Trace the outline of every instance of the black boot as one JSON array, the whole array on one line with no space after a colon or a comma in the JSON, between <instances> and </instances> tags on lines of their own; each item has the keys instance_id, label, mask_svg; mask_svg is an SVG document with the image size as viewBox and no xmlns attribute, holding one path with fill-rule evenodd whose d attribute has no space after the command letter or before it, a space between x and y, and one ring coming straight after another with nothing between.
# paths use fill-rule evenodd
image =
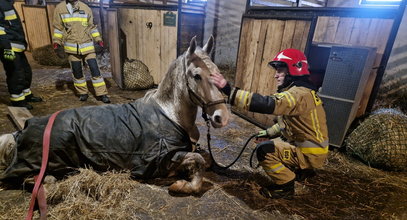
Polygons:
<instances>
[{"instance_id":1,"label":"black boot","mask_svg":"<svg viewBox=\"0 0 407 220\"><path fill-rule=\"evenodd\" d=\"M28 103L29 102L41 102L43 101L42 98L38 97L36 97L32 94L28 95L25 97L25 99Z\"/></svg>"},{"instance_id":2,"label":"black boot","mask_svg":"<svg viewBox=\"0 0 407 220\"><path fill-rule=\"evenodd\" d=\"M302 182L309 178L316 176L316 171L315 173L314 169L300 169L295 171L296 176L295 180L299 182Z\"/></svg>"},{"instance_id":3,"label":"black boot","mask_svg":"<svg viewBox=\"0 0 407 220\"><path fill-rule=\"evenodd\" d=\"M294 180L293 180L289 182L281 185L273 184L267 187L262 187L260 190L260 194L267 198L277 199L281 198L286 199L293 199L294 193L295 193L294 186Z\"/></svg>"},{"instance_id":4,"label":"black boot","mask_svg":"<svg viewBox=\"0 0 407 220\"><path fill-rule=\"evenodd\" d=\"M29 110L33 109L33 106L29 104L28 104L26 100L21 100L23 101L11 101L12 106L17 107L24 107L28 109Z\"/></svg>"},{"instance_id":5,"label":"black boot","mask_svg":"<svg viewBox=\"0 0 407 220\"><path fill-rule=\"evenodd\" d=\"M100 97L99 95L99 100L103 102L104 103L110 103L111 102L107 95L101 95Z\"/></svg>"},{"instance_id":6,"label":"black boot","mask_svg":"<svg viewBox=\"0 0 407 220\"><path fill-rule=\"evenodd\" d=\"M88 98L88 94L80 94L79 96L79 100L82 101L86 101Z\"/></svg>"}]
</instances>

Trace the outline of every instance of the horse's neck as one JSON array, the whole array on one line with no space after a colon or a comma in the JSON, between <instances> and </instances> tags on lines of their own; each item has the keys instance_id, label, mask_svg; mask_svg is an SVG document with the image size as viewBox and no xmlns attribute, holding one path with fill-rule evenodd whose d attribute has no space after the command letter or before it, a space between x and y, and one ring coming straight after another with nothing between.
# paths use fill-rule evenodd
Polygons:
<instances>
[{"instance_id":1,"label":"horse's neck","mask_svg":"<svg viewBox=\"0 0 407 220\"><path fill-rule=\"evenodd\" d=\"M194 129L197 112L197 106L191 102L186 86L183 65L183 61L180 57L171 64L171 65L167 73L161 82L157 90L151 97L157 102L167 115L167 116L180 125L187 131Z\"/></svg>"}]
</instances>

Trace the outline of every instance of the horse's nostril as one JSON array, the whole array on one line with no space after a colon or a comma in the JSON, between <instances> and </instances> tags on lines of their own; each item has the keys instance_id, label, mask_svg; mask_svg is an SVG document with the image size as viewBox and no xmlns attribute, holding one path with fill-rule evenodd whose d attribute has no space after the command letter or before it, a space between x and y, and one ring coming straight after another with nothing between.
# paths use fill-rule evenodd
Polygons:
<instances>
[{"instance_id":1,"label":"horse's nostril","mask_svg":"<svg viewBox=\"0 0 407 220\"><path fill-rule=\"evenodd\" d=\"M214 119L216 123L221 123L221 116L217 115L216 115Z\"/></svg>"}]
</instances>

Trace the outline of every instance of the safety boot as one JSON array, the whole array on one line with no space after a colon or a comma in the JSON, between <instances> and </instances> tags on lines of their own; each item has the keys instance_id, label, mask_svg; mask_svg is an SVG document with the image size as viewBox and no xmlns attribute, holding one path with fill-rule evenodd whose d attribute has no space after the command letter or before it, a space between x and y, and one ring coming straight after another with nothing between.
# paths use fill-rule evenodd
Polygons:
<instances>
[{"instance_id":1,"label":"safety boot","mask_svg":"<svg viewBox=\"0 0 407 220\"><path fill-rule=\"evenodd\" d=\"M98 97L100 101L102 101L104 103L110 103L111 102L107 95L102 95Z\"/></svg>"},{"instance_id":2,"label":"safety boot","mask_svg":"<svg viewBox=\"0 0 407 220\"><path fill-rule=\"evenodd\" d=\"M27 95L25 98L26 101L29 102L41 102L43 101L42 98L34 96L33 94L29 94L31 95Z\"/></svg>"},{"instance_id":3,"label":"safety boot","mask_svg":"<svg viewBox=\"0 0 407 220\"><path fill-rule=\"evenodd\" d=\"M275 184L273 184L267 187L262 187L260 190L260 194L267 198L275 199L279 199L281 198L290 200L293 199L294 193L295 193L294 184L294 180L293 180L289 182L281 185Z\"/></svg>"},{"instance_id":4,"label":"safety boot","mask_svg":"<svg viewBox=\"0 0 407 220\"><path fill-rule=\"evenodd\" d=\"M79 101L86 101L88 98L89 97L88 94L80 94L79 97Z\"/></svg>"},{"instance_id":5,"label":"safety boot","mask_svg":"<svg viewBox=\"0 0 407 220\"><path fill-rule=\"evenodd\" d=\"M11 105L17 107L24 107L28 109L29 110L33 109L33 106L28 103L27 102L26 100L23 100L19 101L11 101Z\"/></svg>"},{"instance_id":6,"label":"safety boot","mask_svg":"<svg viewBox=\"0 0 407 220\"><path fill-rule=\"evenodd\" d=\"M308 179L308 178L312 178L312 177L316 176L316 173L314 169L298 169L300 170L296 170L295 173L296 175L295 180L299 182L302 182Z\"/></svg>"}]
</instances>

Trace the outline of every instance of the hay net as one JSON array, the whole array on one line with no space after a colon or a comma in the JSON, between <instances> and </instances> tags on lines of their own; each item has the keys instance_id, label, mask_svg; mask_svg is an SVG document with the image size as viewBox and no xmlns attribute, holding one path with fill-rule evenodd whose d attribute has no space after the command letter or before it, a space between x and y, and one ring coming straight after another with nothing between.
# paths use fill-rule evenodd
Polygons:
<instances>
[{"instance_id":1,"label":"hay net","mask_svg":"<svg viewBox=\"0 0 407 220\"><path fill-rule=\"evenodd\" d=\"M355 130L351 132L345 142L348 151L351 155L359 158L364 162L373 167L391 171L407 171L407 115L393 109L381 109L374 112L359 125Z\"/></svg>"},{"instance_id":2,"label":"hay net","mask_svg":"<svg viewBox=\"0 0 407 220\"><path fill-rule=\"evenodd\" d=\"M140 90L152 88L154 85L154 81L152 76L149 71L148 67L142 62L138 60L130 59L132 60L127 60L124 62L123 71L123 75L124 85L125 89L134 90Z\"/></svg>"}]
</instances>

